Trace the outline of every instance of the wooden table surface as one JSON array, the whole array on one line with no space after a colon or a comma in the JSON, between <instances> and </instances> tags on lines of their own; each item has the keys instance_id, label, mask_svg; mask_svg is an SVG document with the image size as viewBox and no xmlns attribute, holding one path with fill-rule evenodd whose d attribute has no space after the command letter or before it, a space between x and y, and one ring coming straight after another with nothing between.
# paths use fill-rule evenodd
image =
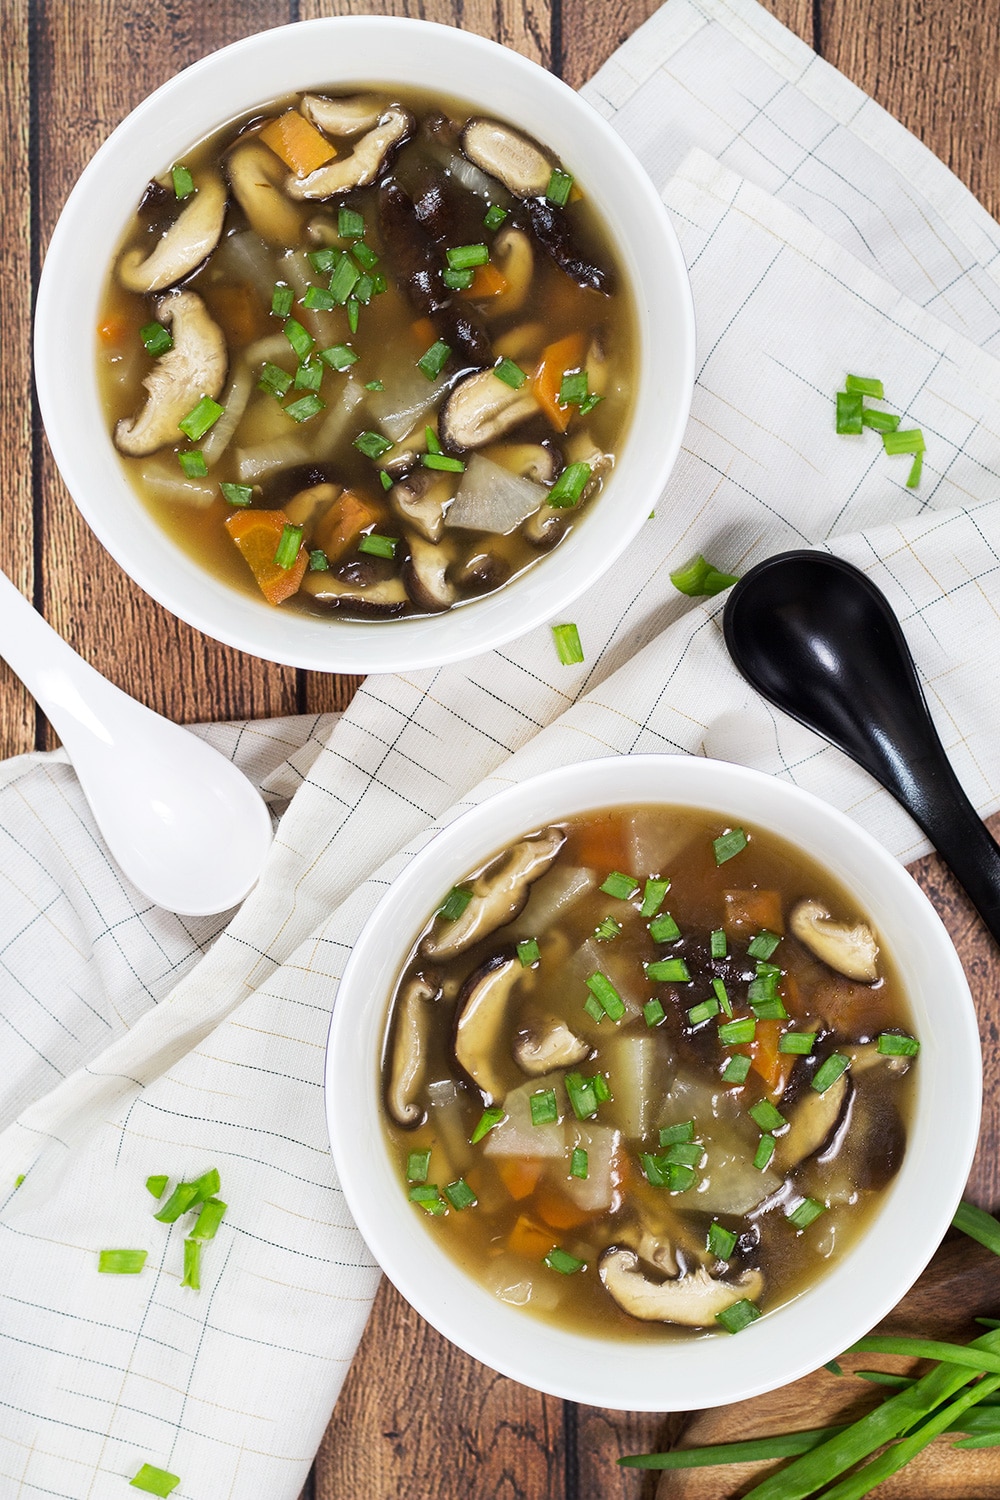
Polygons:
<instances>
[{"instance_id":1,"label":"wooden table surface","mask_svg":"<svg viewBox=\"0 0 1000 1500\"><path fill-rule=\"evenodd\" d=\"M273 666L226 649L175 620L132 585L91 535L64 491L41 432L31 383L30 312L41 261L56 217L79 171L112 128L152 89L206 52L249 33L318 14L388 11L455 24L504 42L579 86L657 5L657 0L318 0L173 0L0 0L4 166L1 176L0 397L0 546L4 568L62 635L100 670L142 701L181 722L318 711L347 705L357 681ZM306 1493L316 1500L515 1500L650 1500L655 1480L615 1468L617 1454L663 1444L678 1424L667 1416L614 1414L541 1396L493 1374L444 1343L383 1283L368 1330L331 1422ZM1000 9L995 0L764 0L775 14L905 123L951 166L995 215L1000 211ZM1000 960L976 918L936 859L927 859L914 872L948 923L969 974L980 1013L988 1103L969 1195L988 1208L1000 1204L1000 1062L997 1018ZM55 743L32 701L0 662L0 753L10 755Z\"/></svg>"}]
</instances>

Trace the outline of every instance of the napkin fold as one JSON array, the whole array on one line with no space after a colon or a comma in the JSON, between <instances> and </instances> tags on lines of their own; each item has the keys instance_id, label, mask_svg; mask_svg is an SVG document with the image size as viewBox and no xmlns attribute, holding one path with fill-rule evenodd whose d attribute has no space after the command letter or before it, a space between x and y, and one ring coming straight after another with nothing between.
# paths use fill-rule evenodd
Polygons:
<instances>
[{"instance_id":1,"label":"napkin fold","mask_svg":"<svg viewBox=\"0 0 1000 1500\"><path fill-rule=\"evenodd\" d=\"M707 754L755 766L814 791L848 812L906 861L927 847L904 813L843 756L757 699L729 665L718 626L723 601L689 602L671 588L668 571L696 550L736 573L785 546L823 545L863 567L893 603L924 676L933 714L960 778L983 815L1000 805L997 684L982 659L1000 640L1000 343L1000 230L963 186L905 130L750 0L668 0L584 88L661 185L690 269L698 319L698 379L682 455L652 520L601 587L574 606L587 660L563 668L547 628L456 668L368 679L343 717L204 728L264 788L281 820L263 881L234 915L195 921L152 909L112 866L63 754L24 756L0 768L0 1127L0 1492L113 1500L144 1461L181 1475L180 1500L297 1495L368 1314L379 1274L347 1211L328 1150L321 1089L326 1030L345 958L379 895L437 828L503 786L550 767L606 754L657 751ZM204 1255L201 1292L181 1288L181 1233L152 1220L147 1175L193 1176L216 1165L229 1213ZM877 435L835 435L832 398L849 370L883 378L889 405L928 440L921 487L907 490L908 458L887 458ZM96 1250L125 1245L150 1249L142 1276L97 1276Z\"/></svg>"}]
</instances>

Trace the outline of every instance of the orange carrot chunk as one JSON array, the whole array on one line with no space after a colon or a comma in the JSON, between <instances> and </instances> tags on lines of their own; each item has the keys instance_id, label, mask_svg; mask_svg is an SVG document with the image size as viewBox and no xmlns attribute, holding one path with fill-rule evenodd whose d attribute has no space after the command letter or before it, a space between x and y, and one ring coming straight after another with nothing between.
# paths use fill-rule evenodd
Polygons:
<instances>
[{"instance_id":1,"label":"orange carrot chunk","mask_svg":"<svg viewBox=\"0 0 1000 1500\"><path fill-rule=\"evenodd\" d=\"M308 121L296 109L290 109L283 114L269 121L260 131L260 138L298 177L304 177L337 156L336 148Z\"/></svg>"},{"instance_id":2,"label":"orange carrot chunk","mask_svg":"<svg viewBox=\"0 0 1000 1500\"><path fill-rule=\"evenodd\" d=\"M232 514L223 523L250 568L257 583L268 602L276 606L297 592L308 564L308 551L302 546L292 567L287 569L278 566L273 560L287 521L284 511L246 509Z\"/></svg>"},{"instance_id":3,"label":"orange carrot chunk","mask_svg":"<svg viewBox=\"0 0 1000 1500\"><path fill-rule=\"evenodd\" d=\"M543 351L533 379L533 388L536 398L555 429L560 432L565 432L572 414L572 407L559 405L558 394L564 373L581 368L584 359L585 345L583 333L573 333L547 346Z\"/></svg>"},{"instance_id":4,"label":"orange carrot chunk","mask_svg":"<svg viewBox=\"0 0 1000 1500\"><path fill-rule=\"evenodd\" d=\"M380 512L371 502L349 490L345 490L332 505L317 530L316 545L322 549L331 563L335 563L356 544L364 530L379 520Z\"/></svg>"},{"instance_id":5,"label":"orange carrot chunk","mask_svg":"<svg viewBox=\"0 0 1000 1500\"><path fill-rule=\"evenodd\" d=\"M520 1215L508 1237L508 1248L514 1253L532 1259L540 1261L552 1246L552 1232L540 1227L525 1215Z\"/></svg>"},{"instance_id":6,"label":"orange carrot chunk","mask_svg":"<svg viewBox=\"0 0 1000 1500\"><path fill-rule=\"evenodd\" d=\"M508 1158L498 1162L497 1171L512 1198L521 1200L529 1196L535 1188L541 1173L543 1163L536 1159Z\"/></svg>"},{"instance_id":7,"label":"orange carrot chunk","mask_svg":"<svg viewBox=\"0 0 1000 1500\"><path fill-rule=\"evenodd\" d=\"M471 284L459 294L471 300L481 300L500 295L508 289L508 280L497 267L488 262L475 268Z\"/></svg>"},{"instance_id":8,"label":"orange carrot chunk","mask_svg":"<svg viewBox=\"0 0 1000 1500\"><path fill-rule=\"evenodd\" d=\"M547 1225L557 1230L571 1229L579 1226L595 1217L594 1213L584 1210L562 1193L553 1188L543 1188L535 1197L534 1206L539 1215Z\"/></svg>"},{"instance_id":9,"label":"orange carrot chunk","mask_svg":"<svg viewBox=\"0 0 1000 1500\"><path fill-rule=\"evenodd\" d=\"M724 929L730 937L750 937L764 929L780 934L784 933L784 925L780 891L752 888L745 890L729 890L724 892Z\"/></svg>"}]
</instances>

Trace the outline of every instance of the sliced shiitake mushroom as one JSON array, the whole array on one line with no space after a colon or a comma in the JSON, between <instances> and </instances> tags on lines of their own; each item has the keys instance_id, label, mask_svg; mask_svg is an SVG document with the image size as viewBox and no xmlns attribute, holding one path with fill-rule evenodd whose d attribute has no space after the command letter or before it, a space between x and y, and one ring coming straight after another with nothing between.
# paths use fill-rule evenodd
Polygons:
<instances>
[{"instance_id":1,"label":"sliced shiitake mushroom","mask_svg":"<svg viewBox=\"0 0 1000 1500\"><path fill-rule=\"evenodd\" d=\"M427 1114L421 1097L426 1073L428 1044L433 1018L433 1005L440 997L440 988L420 974L407 981L396 1003L391 1048L391 1061L386 1091L386 1103L388 1111L395 1123L406 1129L416 1128Z\"/></svg>"},{"instance_id":2,"label":"sliced shiitake mushroom","mask_svg":"<svg viewBox=\"0 0 1000 1500\"><path fill-rule=\"evenodd\" d=\"M166 445L180 441L179 424L203 396L217 397L226 379L228 357L224 335L209 315L200 297L191 291L175 291L159 299L155 309L157 318L172 330L173 347L158 359L142 382L149 397L140 412L116 423L113 440L121 452L136 456L147 455Z\"/></svg>"},{"instance_id":3,"label":"sliced shiitake mushroom","mask_svg":"<svg viewBox=\"0 0 1000 1500\"><path fill-rule=\"evenodd\" d=\"M470 975L460 991L457 1004L453 1048L456 1064L482 1093L487 1105L501 1098L506 1090L506 1080L497 1068L495 1060L500 1051L499 1040L507 1015L509 1001L514 988L524 971L514 949L505 949L487 960Z\"/></svg>"},{"instance_id":4,"label":"sliced shiitake mushroom","mask_svg":"<svg viewBox=\"0 0 1000 1500\"><path fill-rule=\"evenodd\" d=\"M808 899L799 902L792 910L789 924L792 932L812 953L837 972L855 981L872 982L878 978L877 962L878 946L871 928L863 921L851 924L835 921L826 907L818 901Z\"/></svg>"},{"instance_id":5,"label":"sliced shiitake mushroom","mask_svg":"<svg viewBox=\"0 0 1000 1500\"><path fill-rule=\"evenodd\" d=\"M559 828L549 828L538 834L519 841L477 877L472 886L472 897L459 917L450 923L439 918L434 931L422 940L421 951L428 956L443 959L459 954L508 923L522 910L527 901L531 884L550 868L565 841L566 834Z\"/></svg>"},{"instance_id":6,"label":"sliced shiitake mushroom","mask_svg":"<svg viewBox=\"0 0 1000 1500\"><path fill-rule=\"evenodd\" d=\"M413 116L400 106L391 105L383 113L375 126L357 141L351 153L317 169L304 178L289 177L286 182L286 190L293 199L322 200L374 183L388 168L392 155L412 133L414 126Z\"/></svg>"},{"instance_id":7,"label":"sliced shiitake mushroom","mask_svg":"<svg viewBox=\"0 0 1000 1500\"><path fill-rule=\"evenodd\" d=\"M196 190L150 254L144 256L141 248L130 250L123 256L118 268L119 280L127 290L142 294L164 290L188 276L216 248L222 232L227 202L226 188L220 174L198 173L195 182Z\"/></svg>"},{"instance_id":8,"label":"sliced shiitake mushroom","mask_svg":"<svg viewBox=\"0 0 1000 1500\"><path fill-rule=\"evenodd\" d=\"M494 441L538 412L539 406L529 381L516 390L498 379L492 369L485 369L468 376L456 385L442 408L439 419L439 435L444 446L451 451L464 451L480 447Z\"/></svg>"},{"instance_id":9,"label":"sliced shiitake mushroom","mask_svg":"<svg viewBox=\"0 0 1000 1500\"><path fill-rule=\"evenodd\" d=\"M774 1168L782 1172L789 1171L820 1150L834 1131L841 1116L850 1085L846 1071L831 1086L821 1093L809 1087L789 1113L787 1131L777 1139L773 1161Z\"/></svg>"},{"instance_id":10,"label":"sliced shiitake mushroom","mask_svg":"<svg viewBox=\"0 0 1000 1500\"><path fill-rule=\"evenodd\" d=\"M522 198L543 194L548 186L552 172L552 164L536 143L509 125L489 118L473 117L466 124L460 137L463 153L477 166L500 181L515 195Z\"/></svg>"},{"instance_id":11,"label":"sliced shiitake mushroom","mask_svg":"<svg viewBox=\"0 0 1000 1500\"><path fill-rule=\"evenodd\" d=\"M542 1076L556 1069L573 1067L589 1055L591 1048L589 1043L574 1034L564 1020L549 1015L544 1020L520 1033L513 1047L513 1056L521 1071L532 1077Z\"/></svg>"},{"instance_id":12,"label":"sliced shiitake mushroom","mask_svg":"<svg viewBox=\"0 0 1000 1500\"><path fill-rule=\"evenodd\" d=\"M289 202L283 188L287 173L282 161L258 138L249 138L238 143L229 155L226 164L232 190L252 229L268 244L274 246L295 246L301 238L303 210Z\"/></svg>"},{"instance_id":13,"label":"sliced shiitake mushroom","mask_svg":"<svg viewBox=\"0 0 1000 1500\"><path fill-rule=\"evenodd\" d=\"M374 129L385 112L386 102L371 94L335 97L308 94L301 97L300 112L322 132L340 138L349 139Z\"/></svg>"},{"instance_id":14,"label":"sliced shiitake mushroom","mask_svg":"<svg viewBox=\"0 0 1000 1500\"><path fill-rule=\"evenodd\" d=\"M448 577L450 555L443 545L426 541L423 537L414 534L409 537L409 556L402 569L402 579L408 595L416 608L425 613L440 612L449 608L457 601L457 590Z\"/></svg>"},{"instance_id":15,"label":"sliced shiitake mushroom","mask_svg":"<svg viewBox=\"0 0 1000 1500\"><path fill-rule=\"evenodd\" d=\"M415 468L395 484L389 492L389 501L393 510L416 530L426 542L435 543L440 542L444 526L444 508L451 495L451 484L447 477L425 468Z\"/></svg>"},{"instance_id":16,"label":"sliced shiitake mushroom","mask_svg":"<svg viewBox=\"0 0 1000 1500\"><path fill-rule=\"evenodd\" d=\"M610 1295L623 1310L639 1320L675 1323L693 1327L711 1327L718 1314L742 1299L757 1300L762 1289L763 1279L759 1271L749 1269L733 1281L716 1279L703 1267L685 1275L660 1281L651 1280L643 1273L638 1254L630 1249L612 1246L601 1257L599 1264L600 1277Z\"/></svg>"},{"instance_id":17,"label":"sliced shiitake mushroom","mask_svg":"<svg viewBox=\"0 0 1000 1500\"><path fill-rule=\"evenodd\" d=\"M339 578L330 572L317 571L305 573L301 588L319 604L332 608L345 610L357 615L375 618L390 618L403 613L408 602L408 596L401 578L394 577L365 584Z\"/></svg>"}]
</instances>

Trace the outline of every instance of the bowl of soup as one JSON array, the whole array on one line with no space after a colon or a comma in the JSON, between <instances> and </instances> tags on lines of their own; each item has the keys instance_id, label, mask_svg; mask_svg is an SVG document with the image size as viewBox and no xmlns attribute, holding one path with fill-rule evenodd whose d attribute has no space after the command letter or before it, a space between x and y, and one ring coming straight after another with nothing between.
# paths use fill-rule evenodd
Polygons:
<instances>
[{"instance_id":1,"label":"bowl of soup","mask_svg":"<svg viewBox=\"0 0 1000 1500\"><path fill-rule=\"evenodd\" d=\"M112 556L156 599L205 633L265 658L306 668L365 672L435 665L491 648L559 614L616 561L649 514L678 453L693 382L694 329L689 287L678 243L653 185L610 126L561 81L511 51L457 29L383 16L306 21L236 42L178 74L128 116L89 163L64 208L45 259L36 313L36 376L43 419L57 463L76 503Z\"/></svg>"},{"instance_id":2,"label":"bowl of soup","mask_svg":"<svg viewBox=\"0 0 1000 1500\"><path fill-rule=\"evenodd\" d=\"M369 1246L396 1287L444 1336L498 1371L556 1396L618 1409L675 1410L724 1404L780 1386L832 1359L885 1315L918 1276L949 1225L975 1151L982 1084L977 1020L962 969L941 922L908 873L848 817L798 789L745 768L694 757L633 756L565 766L497 794L449 824L414 857L371 916L348 961L337 995L328 1048L326 1101L332 1147L347 1201Z\"/></svg>"}]
</instances>

